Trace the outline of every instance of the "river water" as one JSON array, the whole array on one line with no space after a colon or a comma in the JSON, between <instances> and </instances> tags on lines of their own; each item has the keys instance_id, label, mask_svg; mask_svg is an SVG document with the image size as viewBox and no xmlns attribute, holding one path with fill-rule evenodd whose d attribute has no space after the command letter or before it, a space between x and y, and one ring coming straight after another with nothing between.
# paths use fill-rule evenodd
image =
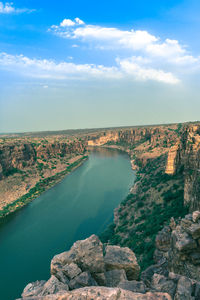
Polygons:
<instances>
[{"instance_id":1,"label":"river water","mask_svg":"<svg viewBox=\"0 0 200 300\"><path fill-rule=\"evenodd\" d=\"M96 148L91 153L88 160L81 166L67 176L58 184L44 193L28 205L19 211L5 219L0 225L0 298L3 300L13 300L19 297L23 289L27 283L37 280L48 279L49 275L50 261L54 255L69 249L76 240L85 238L94 233L97 234L101 233L112 220L113 216L113 211L127 195L134 181L134 173L131 169L130 161L127 154L114 149Z\"/></svg>"}]
</instances>

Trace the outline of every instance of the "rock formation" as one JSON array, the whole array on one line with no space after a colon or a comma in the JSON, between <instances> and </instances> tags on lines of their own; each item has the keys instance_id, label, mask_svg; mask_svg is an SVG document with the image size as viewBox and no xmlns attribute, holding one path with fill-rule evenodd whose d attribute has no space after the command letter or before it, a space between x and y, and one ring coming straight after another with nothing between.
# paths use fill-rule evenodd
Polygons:
<instances>
[{"instance_id":1,"label":"rock formation","mask_svg":"<svg viewBox=\"0 0 200 300\"><path fill-rule=\"evenodd\" d=\"M21 141L14 141L6 144L0 145L0 179L10 174L15 170L22 170L26 167L35 165L38 158L49 159L53 157L63 157L68 154L81 153L85 152L85 147L86 145L82 142L76 140L69 142L59 142L59 141L40 143L42 142L35 143Z\"/></svg>"},{"instance_id":2,"label":"rock formation","mask_svg":"<svg viewBox=\"0 0 200 300\"><path fill-rule=\"evenodd\" d=\"M47 299L66 300L70 299L91 300L115 299L162 300L200 300L200 248L199 244L200 236L200 212L196 210L193 214L187 215L176 224L173 219L169 226L165 226L159 233L156 238L155 264L143 271L139 280L140 267L137 262L135 255L129 248L110 245L103 245L97 236L93 235L86 239L75 243L69 251L54 256L51 262L51 278L47 281L37 281L26 286L22 294L22 299Z\"/></svg>"}]
</instances>

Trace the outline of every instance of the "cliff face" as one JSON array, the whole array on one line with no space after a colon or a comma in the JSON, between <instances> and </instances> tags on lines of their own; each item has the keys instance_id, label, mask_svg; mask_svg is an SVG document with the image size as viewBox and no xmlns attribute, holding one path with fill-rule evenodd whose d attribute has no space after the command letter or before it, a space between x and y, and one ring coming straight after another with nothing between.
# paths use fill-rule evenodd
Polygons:
<instances>
[{"instance_id":1,"label":"cliff face","mask_svg":"<svg viewBox=\"0 0 200 300\"><path fill-rule=\"evenodd\" d=\"M200 209L200 125L198 124L188 124L164 126L158 126L116 130L99 132L88 137L88 145L97 146L102 146L102 145L119 147L127 151L130 155L132 162L132 166L137 169L138 161L144 167L149 159L154 159L162 155L167 154L167 158L165 168L165 173L172 176L182 169L182 175L184 179L184 200L185 206L188 206L190 210Z\"/></svg>"},{"instance_id":2,"label":"cliff face","mask_svg":"<svg viewBox=\"0 0 200 300\"><path fill-rule=\"evenodd\" d=\"M83 161L86 148L86 143L80 139L74 138L70 140L62 137L34 138L28 138L10 138L0 144L0 217L3 216L28 203L28 199L34 199L34 195L38 196L43 191L56 182L63 176L70 172L70 170ZM14 203L17 199L18 203Z\"/></svg>"},{"instance_id":3,"label":"cliff face","mask_svg":"<svg viewBox=\"0 0 200 300\"><path fill-rule=\"evenodd\" d=\"M13 172L17 169L22 169L26 166L31 166L35 164L36 158L36 152L34 146L31 144L23 144L17 145L13 144L15 145L4 145L0 147L0 179L7 176Z\"/></svg>"},{"instance_id":4,"label":"cliff face","mask_svg":"<svg viewBox=\"0 0 200 300\"><path fill-rule=\"evenodd\" d=\"M177 127L176 125L170 125L169 127L165 126L144 127L131 129L121 129L102 131L92 135L88 136L88 146L99 146L107 144L114 144L132 147L133 145L134 147L139 143L148 142L153 148L158 144L164 147L168 147L172 145L176 140L177 135L175 131Z\"/></svg>"},{"instance_id":5,"label":"cliff face","mask_svg":"<svg viewBox=\"0 0 200 300\"><path fill-rule=\"evenodd\" d=\"M75 141L67 143L62 142L38 143L23 143L23 139L22 141L5 145L0 145L0 179L16 172L19 170L23 170L26 167L32 166L36 164L37 159L49 159L55 157L63 157L70 154L79 154L85 152L85 144L79 141Z\"/></svg>"},{"instance_id":6,"label":"cliff face","mask_svg":"<svg viewBox=\"0 0 200 300\"><path fill-rule=\"evenodd\" d=\"M184 201L185 205L189 207L190 211L192 211L196 209L200 209L200 125L190 125L188 126L184 126L182 131L180 140L175 147L174 147L169 151L167 164L166 169L166 174L175 174L178 170L182 169L184 177Z\"/></svg>"}]
</instances>

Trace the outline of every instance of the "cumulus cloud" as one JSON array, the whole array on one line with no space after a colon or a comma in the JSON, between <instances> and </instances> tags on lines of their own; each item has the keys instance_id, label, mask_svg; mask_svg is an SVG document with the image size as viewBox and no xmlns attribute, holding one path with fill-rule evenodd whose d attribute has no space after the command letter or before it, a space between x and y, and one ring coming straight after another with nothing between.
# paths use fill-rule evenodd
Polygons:
<instances>
[{"instance_id":1,"label":"cumulus cloud","mask_svg":"<svg viewBox=\"0 0 200 300\"><path fill-rule=\"evenodd\" d=\"M165 64L182 66L200 63L200 59L191 55L187 50L185 46L180 44L178 40L174 40L167 38L163 42L161 38L151 34L147 31L143 30L123 30L116 28L112 28L94 25L86 24L83 21L79 22L68 19L68 21L73 22L73 26L67 26L63 27L61 21L60 25L52 25L49 31L63 38L74 40L78 40L84 43L89 43L90 48L92 44L96 48L103 49L101 50L111 49L128 51L132 51L133 55L141 55L145 58L151 59L152 62L158 64L159 60L162 66L163 60L165 58Z\"/></svg>"},{"instance_id":2,"label":"cumulus cloud","mask_svg":"<svg viewBox=\"0 0 200 300\"><path fill-rule=\"evenodd\" d=\"M16 8L14 7L12 2L6 2L5 4L2 2L0 2L0 14L13 14L26 13L24 12L29 13L35 11L34 9L22 8Z\"/></svg>"},{"instance_id":3,"label":"cumulus cloud","mask_svg":"<svg viewBox=\"0 0 200 300\"><path fill-rule=\"evenodd\" d=\"M49 30L60 37L74 39L79 39L83 41L90 41L92 40L98 42L104 42L104 47L117 47L130 48L135 50L140 49L144 47L150 43L157 41L157 38L146 31L137 30L137 31L132 30L130 31L123 31L116 28L108 28L99 26L91 25L87 25L80 19L77 18L73 21L69 19L65 19L58 25L52 25Z\"/></svg>"},{"instance_id":4,"label":"cumulus cloud","mask_svg":"<svg viewBox=\"0 0 200 300\"><path fill-rule=\"evenodd\" d=\"M66 28L69 27L75 26L77 25L81 26L79 25L83 25L85 24L81 19L77 18L73 19L75 20L68 19L64 19L60 24L61 25L52 25L51 28L56 31L57 31L57 30L62 28L63 31L66 31Z\"/></svg>"},{"instance_id":5,"label":"cumulus cloud","mask_svg":"<svg viewBox=\"0 0 200 300\"><path fill-rule=\"evenodd\" d=\"M155 69L143 66L138 63L138 59L133 58L129 58L129 59L118 60L118 62L120 66L121 71L127 74L128 75L133 76L136 80L143 81L152 80L169 84L176 84L180 82L180 80L170 72L164 72L163 70Z\"/></svg>"},{"instance_id":6,"label":"cumulus cloud","mask_svg":"<svg viewBox=\"0 0 200 300\"><path fill-rule=\"evenodd\" d=\"M139 65L139 63L142 58L134 58L121 60L119 59L116 60L116 66L109 67L101 65L87 64L77 64L69 62L56 62L52 60L42 59L44 60L39 59L29 58L25 56L21 55L10 55L6 53L0 53L0 68L10 71L16 71L24 75L37 78L45 78L61 80L70 79L91 79L89 78L98 79L110 79L119 80L124 78L130 80L136 80L141 81L152 80L169 84L175 84L179 82L179 81L173 74L159 70Z\"/></svg>"}]
</instances>

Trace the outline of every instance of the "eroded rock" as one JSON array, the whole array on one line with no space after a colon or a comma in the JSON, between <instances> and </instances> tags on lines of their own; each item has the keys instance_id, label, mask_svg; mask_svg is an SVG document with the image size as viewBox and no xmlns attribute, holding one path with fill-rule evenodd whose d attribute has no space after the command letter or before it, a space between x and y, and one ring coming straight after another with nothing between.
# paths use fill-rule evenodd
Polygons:
<instances>
[{"instance_id":1,"label":"eroded rock","mask_svg":"<svg viewBox=\"0 0 200 300\"><path fill-rule=\"evenodd\" d=\"M71 290L74 289L75 289L88 286L97 286L97 284L95 280L94 280L89 272L84 272L80 274L74 278L69 282L69 286Z\"/></svg>"},{"instance_id":2,"label":"eroded rock","mask_svg":"<svg viewBox=\"0 0 200 300\"><path fill-rule=\"evenodd\" d=\"M144 282L140 281L133 280L131 281L126 280L121 282L118 285L118 287L122 289L127 290L134 292L140 293L144 293L148 290L147 289L145 285Z\"/></svg>"},{"instance_id":3,"label":"eroded rock","mask_svg":"<svg viewBox=\"0 0 200 300\"><path fill-rule=\"evenodd\" d=\"M118 286L118 284L122 281L123 281L127 280L126 273L123 269L119 270L112 270L105 273L106 279L106 286L110 287L114 287Z\"/></svg>"},{"instance_id":4,"label":"eroded rock","mask_svg":"<svg viewBox=\"0 0 200 300\"><path fill-rule=\"evenodd\" d=\"M68 292L66 292L61 295L50 295L40 298L42 297L28 298L31 300L172 300L170 295L166 293L162 293L156 292L155 293L149 292L145 293L147 294L136 293L118 288L98 287L84 287L86 288L82 288Z\"/></svg>"},{"instance_id":5,"label":"eroded rock","mask_svg":"<svg viewBox=\"0 0 200 300\"><path fill-rule=\"evenodd\" d=\"M107 246L105 250L106 253L105 258L104 257L106 270L108 271L116 269L121 269L125 270L127 278L130 280L138 279L140 270L140 268L137 262L135 255L132 250L126 247L122 248L118 246Z\"/></svg>"}]
</instances>

